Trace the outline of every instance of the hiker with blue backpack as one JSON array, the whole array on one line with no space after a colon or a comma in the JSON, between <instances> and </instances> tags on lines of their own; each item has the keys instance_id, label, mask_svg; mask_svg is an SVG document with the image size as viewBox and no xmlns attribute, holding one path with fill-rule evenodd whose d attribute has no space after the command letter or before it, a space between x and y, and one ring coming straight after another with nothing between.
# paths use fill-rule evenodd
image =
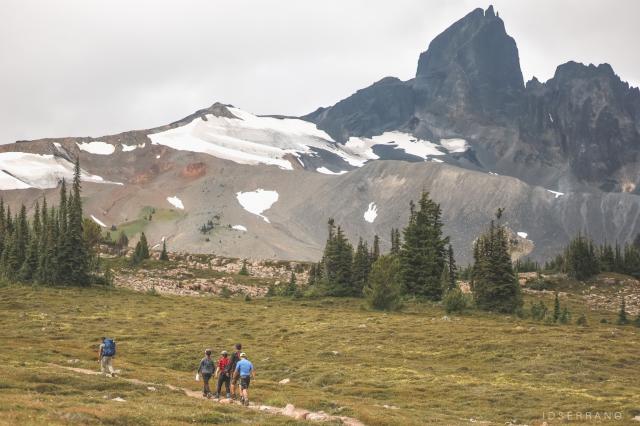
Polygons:
<instances>
[{"instance_id":1,"label":"hiker with blue backpack","mask_svg":"<svg viewBox=\"0 0 640 426\"><path fill-rule=\"evenodd\" d=\"M113 357L115 357L116 351L116 344L114 340L110 338L102 337L102 342L99 348L99 361L102 373L115 377L115 371L113 367Z\"/></svg>"}]
</instances>

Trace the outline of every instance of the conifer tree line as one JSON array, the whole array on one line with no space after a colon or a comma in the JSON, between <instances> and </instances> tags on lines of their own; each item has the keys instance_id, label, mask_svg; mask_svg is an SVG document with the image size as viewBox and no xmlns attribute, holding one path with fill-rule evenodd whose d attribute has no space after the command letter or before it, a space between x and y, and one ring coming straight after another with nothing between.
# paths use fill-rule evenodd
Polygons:
<instances>
[{"instance_id":1,"label":"conifer tree line","mask_svg":"<svg viewBox=\"0 0 640 426\"><path fill-rule=\"evenodd\" d=\"M66 183L63 179L60 186L60 199L57 207L49 206L44 198L41 205L38 201L30 218L23 204L17 214L13 214L9 206L5 206L4 201L0 198L0 276L6 281L47 284L59 284L85 286L90 283L91 274L96 267L94 247L101 237L96 237L95 227L87 226L83 218L81 194L80 169L79 161L76 160L72 186L69 191Z\"/></svg>"},{"instance_id":2,"label":"conifer tree line","mask_svg":"<svg viewBox=\"0 0 640 426\"><path fill-rule=\"evenodd\" d=\"M563 272L578 280L585 280L602 272L613 272L630 275L640 279L640 233L631 244L627 243L623 246L617 243L613 245L606 242L598 245L588 236L579 233L565 248L564 252L551 261L545 264L545 270Z\"/></svg>"},{"instance_id":3,"label":"conifer tree line","mask_svg":"<svg viewBox=\"0 0 640 426\"><path fill-rule=\"evenodd\" d=\"M411 202L409 208L409 221L404 229L390 229L390 252L386 254L381 253L379 236L374 236L372 245L360 238L354 248L339 225L332 218L328 222L328 237L321 261L312 267L310 273L310 285L315 286L323 295L360 297L367 295L397 293L404 296L412 296L436 301L441 299L447 290L455 288L457 271L453 251L448 238L443 235L443 225L440 206L429 198L429 193L423 192L417 205ZM385 285L383 289L373 287ZM398 281L392 284L388 280ZM383 273L385 278L379 279ZM388 268L394 269L391 273Z\"/></svg>"}]
</instances>

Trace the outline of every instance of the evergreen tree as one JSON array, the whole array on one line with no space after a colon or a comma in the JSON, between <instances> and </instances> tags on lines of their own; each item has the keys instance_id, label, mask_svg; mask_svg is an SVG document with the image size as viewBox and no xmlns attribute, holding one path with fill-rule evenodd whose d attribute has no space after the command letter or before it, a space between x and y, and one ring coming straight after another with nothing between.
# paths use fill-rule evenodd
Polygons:
<instances>
[{"instance_id":1,"label":"evergreen tree","mask_svg":"<svg viewBox=\"0 0 640 426\"><path fill-rule=\"evenodd\" d=\"M374 235L373 246L371 254L371 263L375 262L380 256L380 240L378 234Z\"/></svg>"},{"instance_id":2,"label":"evergreen tree","mask_svg":"<svg viewBox=\"0 0 640 426\"><path fill-rule=\"evenodd\" d=\"M600 272L600 267L593 243L590 239L580 234L576 238L571 241L565 252L565 267L566 271L571 277L582 281L594 276Z\"/></svg>"},{"instance_id":3,"label":"evergreen tree","mask_svg":"<svg viewBox=\"0 0 640 426\"><path fill-rule=\"evenodd\" d=\"M70 283L76 285L88 285L89 281L88 268L89 270L89 254L83 236L83 219L81 195L81 174L79 162L79 158L76 158L71 198L68 211L68 218L67 235L62 238L69 244L69 257L64 266L69 268L65 275ZM148 257L148 246L147 248L147 259Z\"/></svg>"},{"instance_id":4,"label":"evergreen tree","mask_svg":"<svg viewBox=\"0 0 640 426\"><path fill-rule=\"evenodd\" d=\"M449 272L449 268L448 264L445 264L443 268L440 280L441 286L443 290L443 294L450 290L450 284L451 282Z\"/></svg>"},{"instance_id":5,"label":"evergreen tree","mask_svg":"<svg viewBox=\"0 0 640 426\"><path fill-rule=\"evenodd\" d=\"M453 249L451 245L448 246L447 260L447 264L449 271L448 273L449 277L448 289L451 290L457 288L457 267L455 262L454 253Z\"/></svg>"},{"instance_id":6,"label":"evergreen tree","mask_svg":"<svg viewBox=\"0 0 640 426\"><path fill-rule=\"evenodd\" d=\"M148 243L146 236L143 231L135 248L132 258L132 264L138 264L145 260L150 258Z\"/></svg>"},{"instance_id":7,"label":"evergreen tree","mask_svg":"<svg viewBox=\"0 0 640 426\"><path fill-rule=\"evenodd\" d=\"M4 204L4 200L0 197L0 259L4 248L6 229L5 208Z\"/></svg>"},{"instance_id":8,"label":"evergreen tree","mask_svg":"<svg viewBox=\"0 0 640 426\"><path fill-rule=\"evenodd\" d=\"M354 251L352 246L347 239L340 226L336 227L333 219L329 219L328 226L328 237L323 254L320 268L320 272L322 281L322 290L326 295L333 296L357 296L358 292L353 283L353 261Z\"/></svg>"},{"instance_id":9,"label":"evergreen tree","mask_svg":"<svg viewBox=\"0 0 640 426\"><path fill-rule=\"evenodd\" d=\"M557 322L560 320L561 312L559 298L558 292L555 292L554 309L553 318L553 322Z\"/></svg>"},{"instance_id":10,"label":"evergreen tree","mask_svg":"<svg viewBox=\"0 0 640 426\"><path fill-rule=\"evenodd\" d=\"M160 260L163 261L168 261L169 259L166 246L166 240L163 239L163 244L162 251L160 256Z\"/></svg>"},{"instance_id":11,"label":"evergreen tree","mask_svg":"<svg viewBox=\"0 0 640 426\"><path fill-rule=\"evenodd\" d=\"M390 311L399 309L401 305L401 272L399 259L395 256L387 255L383 255L373 264L371 272L365 292L367 303L370 308L378 310L388 310Z\"/></svg>"},{"instance_id":12,"label":"evergreen tree","mask_svg":"<svg viewBox=\"0 0 640 426\"><path fill-rule=\"evenodd\" d=\"M499 312L512 313L519 309L522 304L520 287L515 274L509 252L508 240L506 231L502 225L495 226L495 221L491 221L489 229L479 237L474 246L474 263L472 273L472 285L474 300L480 309Z\"/></svg>"},{"instance_id":13,"label":"evergreen tree","mask_svg":"<svg viewBox=\"0 0 640 426\"><path fill-rule=\"evenodd\" d=\"M428 193L423 192L418 205L420 209L416 210L412 201L410 205L410 216L408 226L403 230L404 240L400 252L400 260L404 290L411 295L422 296L432 300L438 300L442 299L443 289L440 282L442 272L445 265L447 238L443 238L440 206L429 198Z\"/></svg>"},{"instance_id":14,"label":"evergreen tree","mask_svg":"<svg viewBox=\"0 0 640 426\"><path fill-rule=\"evenodd\" d=\"M390 253L396 256L400 254L401 245L400 236L400 232L398 228L392 228L391 233L391 249Z\"/></svg>"},{"instance_id":15,"label":"evergreen tree","mask_svg":"<svg viewBox=\"0 0 640 426\"><path fill-rule=\"evenodd\" d=\"M620 305L620 309L618 315L617 322L615 322L619 325L625 325L629 323L626 310L626 303L624 295L623 297L622 295Z\"/></svg>"},{"instance_id":16,"label":"evergreen tree","mask_svg":"<svg viewBox=\"0 0 640 426\"><path fill-rule=\"evenodd\" d=\"M357 296L361 296L364 288L367 285L369 273L371 268L371 260L367 243L360 238L355 253L353 263L353 293Z\"/></svg>"},{"instance_id":17,"label":"evergreen tree","mask_svg":"<svg viewBox=\"0 0 640 426\"><path fill-rule=\"evenodd\" d=\"M245 259L243 259L242 265L240 271L239 270L239 275L249 276L249 272L247 266L247 260Z\"/></svg>"},{"instance_id":18,"label":"evergreen tree","mask_svg":"<svg viewBox=\"0 0 640 426\"><path fill-rule=\"evenodd\" d=\"M290 277L290 279L288 283L283 290L283 296L292 297L298 292L298 287L296 281L296 277L293 271L292 270Z\"/></svg>"}]
</instances>

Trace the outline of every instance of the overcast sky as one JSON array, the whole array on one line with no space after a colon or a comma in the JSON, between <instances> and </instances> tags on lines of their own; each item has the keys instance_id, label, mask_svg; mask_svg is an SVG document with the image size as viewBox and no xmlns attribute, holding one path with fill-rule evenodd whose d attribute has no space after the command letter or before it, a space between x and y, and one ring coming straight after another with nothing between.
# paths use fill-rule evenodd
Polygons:
<instances>
[{"instance_id":1,"label":"overcast sky","mask_svg":"<svg viewBox=\"0 0 640 426\"><path fill-rule=\"evenodd\" d=\"M230 103L254 113L300 115L331 104L387 75L409 80L414 75L419 54L438 33L476 7L486 8L491 2L468 0L324 0L320 1L294 0L2 0L0 7L0 143L45 137L76 136L97 136L160 125L174 121L216 101ZM609 62L620 77L636 87L640 82L639 25L640 1L550 0L497 0L492 2L518 45L525 80L534 75L544 81L552 76L556 66L569 60L591 63Z\"/></svg>"}]
</instances>

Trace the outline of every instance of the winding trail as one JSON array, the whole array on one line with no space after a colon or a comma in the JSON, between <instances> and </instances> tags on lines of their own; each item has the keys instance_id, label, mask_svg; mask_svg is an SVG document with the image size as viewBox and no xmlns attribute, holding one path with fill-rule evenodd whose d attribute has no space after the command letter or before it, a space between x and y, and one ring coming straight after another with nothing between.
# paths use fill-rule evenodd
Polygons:
<instances>
[{"instance_id":1,"label":"winding trail","mask_svg":"<svg viewBox=\"0 0 640 426\"><path fill-rule=\"evenodd\" d=\"M288 404L284 408L274 406L260 405L252 403L248 406L242 406L240 402L227 399L211 399L212 403L227 404L233 404L244 408L267 413L269 414L287 416L299 420L306 420L314 422L334 422L339 421L346 426L366 426L360 421L352 417L330 415L323 412L314 412ZM148 382L133 378L126 378L121 376L117 376L118 379L123 380L136 385L145 386L164 387L171 390L184 393L186 396L199 399L205 399L200 391L194 391L190 389L179 387L169 384L165 384ZM103 375L103 373L97 371L86 369L59 365L57 364L49 364L49 366L87 375Z\"/></svg>"}]
</instances>

